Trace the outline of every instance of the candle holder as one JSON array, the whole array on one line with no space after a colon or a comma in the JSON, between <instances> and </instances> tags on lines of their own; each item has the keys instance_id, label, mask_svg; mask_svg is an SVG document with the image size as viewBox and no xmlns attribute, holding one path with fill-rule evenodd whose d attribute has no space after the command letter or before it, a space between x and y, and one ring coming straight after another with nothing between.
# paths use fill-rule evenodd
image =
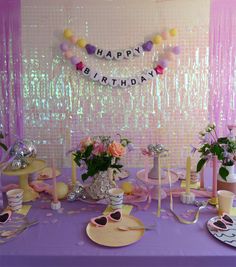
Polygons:
<instances>
[{"instance_id":1,"label":"candle holder","mask_svg":"<svg viewBox=\"0 0 236 267\"><path fill-rule=\"evenodd\" d=\"M54 210L59 210L61 207L61 202L60 201L54 202L52 200L51 205L51 209Z\"/></svg>"},{"instance_id":2,"label":"candle holder","mask_svg":"<svg viewBox=\"0 0 236 267\"><path fill-rule=\"evenodd\" d=\"M187 193L188 192L182 192L180 196L180 199L182 203L187 204L193 204L195 200L195 194L191 192Z\"/></svg>"}]
</instances>

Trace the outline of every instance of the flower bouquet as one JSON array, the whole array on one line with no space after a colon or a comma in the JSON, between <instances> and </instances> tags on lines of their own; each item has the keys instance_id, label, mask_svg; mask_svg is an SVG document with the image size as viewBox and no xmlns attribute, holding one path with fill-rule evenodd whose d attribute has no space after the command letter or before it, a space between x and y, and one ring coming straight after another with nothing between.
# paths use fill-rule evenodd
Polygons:
<instances>
[{"instance_id":1,"label":"flower bouquet","mask_svg":"<svg viewBox=\"0 0 236 267\"><path fill-rule=\"evenodd\" d=\"M87 137L80 142L77 149L74 153L74 160L78 166L86 171L82 174L82 180L85 181L88 177L92 177L102 171L106 171L110 168L120 170L123 166L119 162L122 156L124 156L127 150L132 150L132 145L130 141L126 138L122 138L119 134L119 141L114 140L109 136L103 136Z\"/></svg>"},{"instance_id":2,"label":"flower bouquet","mask_svg":"<svg viewBox=\"0 0 236 267\"><path fill-rule=\"evenodd\" d=\"M197 172L199 172L206 163L214 156L216 156L221 163L221 166L219 170L219 174L222 178L222 179L226 181L229 174L229 172L227 169L228 166L233 166L235 162L236 158L236 141L229 137L218 137L215 128L215 124L210 124L206 127L205 131L201 131L199 134L200 142L201 146L198 148L193 147L193 152L198 151L200 154L200 159L197 164Z\"/></svg>"}]
</instances>

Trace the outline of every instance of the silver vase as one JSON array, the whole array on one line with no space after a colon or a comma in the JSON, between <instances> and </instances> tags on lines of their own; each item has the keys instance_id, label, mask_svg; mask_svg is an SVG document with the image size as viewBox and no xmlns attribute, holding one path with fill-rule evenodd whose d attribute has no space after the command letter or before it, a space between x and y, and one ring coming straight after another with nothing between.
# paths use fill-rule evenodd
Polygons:
<instances>
[{"instance_id":1,"label":"silver vase","mask_svg":"<svg viewBox=\"0 0 236 267\"><path fill-rule=\"evenodd\" d=\"M94 174L93 181L90 186L86 188L87 193L89 194L92 199L97 200L103 199L108 197L108 192L110 189L115 187L115 183L113 180L113 173L112 169L109 168L107 171L101 171L95 175Z\"/></svg>"},{"instance_id":2,"label":"silver vase","mask_svg":"<svg viewBox=\"0 0 236 267\"><path fill-rule=\"evenodd\" d=\"M158 167L159 169L158 163L159 165L158 161L158 157L161 155L155 155L153 159L153 167L148 174L148 177L152 179L159 179L158 174L159 176Z\"/></svg>"}]
</instances>

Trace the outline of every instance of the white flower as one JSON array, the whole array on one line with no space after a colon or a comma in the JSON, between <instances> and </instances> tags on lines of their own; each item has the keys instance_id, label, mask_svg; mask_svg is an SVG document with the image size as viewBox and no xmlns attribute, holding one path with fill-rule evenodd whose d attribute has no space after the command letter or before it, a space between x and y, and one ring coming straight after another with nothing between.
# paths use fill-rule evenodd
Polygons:
<instances>
[{"instance_id":1,"label":"white flower","mask_svg":"<svg viewBox=\"0 0 236 267\"><path fill-rule=\"evenodd\" d=\"M204 131L200 131L199 134L200 136L204 136L205 134L205 132Z\"/></svg>"},{"instance_id":2,"label":"white flower","mask_svg":"<svg viewBox=\"0 0 236 267\"><path fill-rule=\"evenodd\" d=\"M207 128L214 129L216 127L215 123L210 123L212 124L208 124Z\"/></svg>"},{"instance_id":3,"label":"white flower","mask_svg":"<svg viewBox=\"0 0 236 267\"><path fill-rule=\"evenodd\" d=\"M205 128L206 133L207 132L211 132L212 129L208 126Z\"/></svg>"}]
</instances>

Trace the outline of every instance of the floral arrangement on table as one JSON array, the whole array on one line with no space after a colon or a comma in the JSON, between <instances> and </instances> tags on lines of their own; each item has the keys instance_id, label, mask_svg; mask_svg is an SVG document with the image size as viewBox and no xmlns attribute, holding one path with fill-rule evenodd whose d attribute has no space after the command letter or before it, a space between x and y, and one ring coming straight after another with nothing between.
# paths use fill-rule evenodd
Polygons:
<instances>
[{"instance_id":1,"label":"floral arrangement on table","mask_svg":"<svg viewBox=\"0 0 236 267\"><path fill-rule=\"evenodd\" d=\"M193 147L192 152L198 151L200 154L200 159L197 164L197 172L199 172L208 161L212 159L213 156L216 156L221 163L221 166L219 170L219 174L226 182L229 172L225 166L233 166L236 160L236 141L229 137L218 137L216 132L216 128L215 124L210 124L206 127L205 131L201 131L199 134L200 142L201 146L198 148Z\"/></svg>"},{"instance_id":2,"label":"floral arrangement on table","mask_svg":"<svg viewBox=\"0 0 236 267\"><path fill-rule=\"evenodd\" d=\"M83 168L86 172L82 174L82 180L85 181L88 177L92 177L101 171L105 171L111 168L119 170L124 166L118 162L126 153L127 149L129 151L134 150L131 141L126 138L122 138L118 133L119 140L114 140L109 136L103 136L87 137L82 140L79 144L77 150L73 153L74 157L75 155L74 160L78 166Z\"/></svg>"}]
</instances>

